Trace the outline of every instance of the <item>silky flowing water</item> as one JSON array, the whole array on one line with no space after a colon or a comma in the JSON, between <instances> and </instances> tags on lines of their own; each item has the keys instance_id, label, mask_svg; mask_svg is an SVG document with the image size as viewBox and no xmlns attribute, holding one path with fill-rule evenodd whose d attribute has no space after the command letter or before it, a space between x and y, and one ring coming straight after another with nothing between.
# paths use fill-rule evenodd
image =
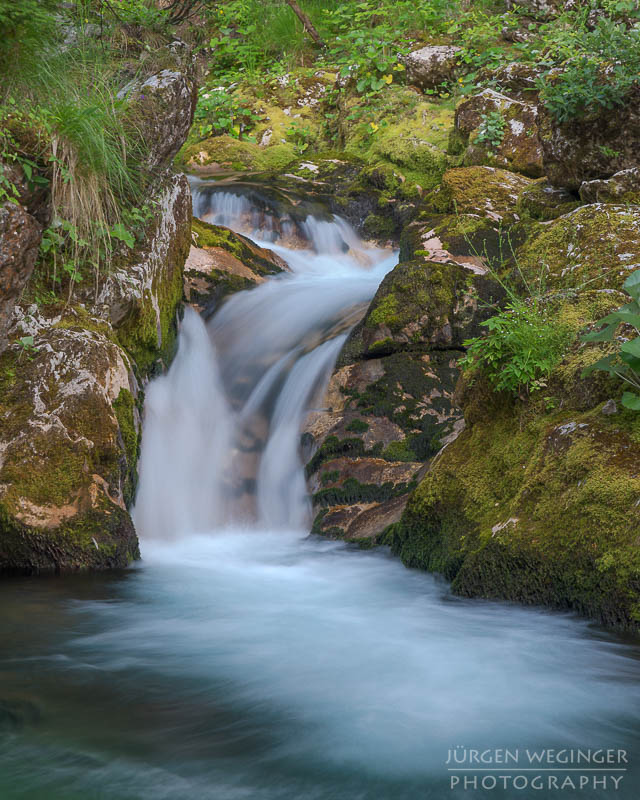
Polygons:
<instances>
[{"instance_id":1,"label":"silky flowing water","mask_svg":"<svg viewBox=\"0 0 640 800\"><path fill-rule=\"evenodd\" d=\"M168 374L148 386L138 494L134 514L144 560L129 570L113 574L5 581L0 584L0 800L144 800L406 800L457 797L640 797L640 674L640 647L571 615L453 597L442 579L405 568L385 550L367 551L309 536L310 512L300 455L300 432L307 412L320 406L325 384L349 329L397 257L363 244L344 221L324 216L282 220L233 190L198 191L193 202L198 215L235 228L276 249L292 270L232 298L207 322L188 309L182 324L178 354ZM542 789L500 782L494 790L450 788L451 769L469 766L446 761L456 748L519 751L518 766L475 775L544 776ZM526 749L625 749L630 763L615 764L627 772L588 769L524 771ZM550 774L560 787L567 776L588 778L582 789L554 789Z\"/></svg>"}]
</instances>

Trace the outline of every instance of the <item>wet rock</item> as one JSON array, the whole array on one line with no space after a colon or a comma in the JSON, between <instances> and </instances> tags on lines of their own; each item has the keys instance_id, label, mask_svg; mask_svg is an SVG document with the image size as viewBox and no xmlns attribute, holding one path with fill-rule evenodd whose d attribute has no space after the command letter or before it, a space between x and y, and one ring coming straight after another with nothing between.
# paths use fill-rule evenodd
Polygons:
<instances>
[{"instance_id":1,"label":"wet rock","mask_svg":"<svg viewBox=\"0 0 640 800\"><path fill-rule=\"evenodd\" d=\"M580 187L579 194L584 203L616 203L623 204L627 203L636 205L640 203L640 169L636 166L617 173L605 180L586 181Z\"/></svg>"},{"instance_id":2,"label":"wet rock","mask_svg":"<svg viewBox=\"0 0 640 800\"><path fill-rule=\"evenodd\" d=\"M553 185L578 191L584 182L606 179L617 173L637 167L637 154L640 147L640 89L636 88L630 92L623 105L617 106L614 114L610 109L603 109L584 118L574 119L560 123L546 111L541 111L540 134L543 150L545 174Z\"/></svg>"},{"instance_id":3,"label":"wet rock","mask_svg":"<svg viewBox=\"0 0 640 800\"><path fill-rule=\"evenodd\" d=\"M406 67L407 81L412 84L424 89L434 89L444 82L450 80L454 77L459 55L463 48L450 45L429 45L407 55L403 60Z\"/></svg>"},{"instance_id":4,"label":"wet rock","mask_svg":"<svg viewBox=\"0 0 640 800\"><path fill-rule=\"evenodd\" d=\"M488 163L533 177L543 176L543 160L542 147L538 134L538 110L536 105L512 99L491 89L485 89L481 93L463 101L456 109L455 130L461 141L468 143L464 156L463 163L467 165ZM482 135L489 114L499 114L503 121L502 138L497 146L483 140Z\"/></svg>"},{"instance_id":5,"label":"wet rock","mask_svg":"<svg viewBox=\"0 0 640 800\"><path fill-rule=\"evenodd\" d=\"M187 302L206 317L210 316L225 297L234 292L252 288L265 280L265 276L279 273L288 268L285 262L270 250L255 245L251 240L224 227L211 225L199 220L194 220L192 230L196 245L191 246L184 270L184 291Z\"/></svg>"},{"instance_id":6,"label":"wet rock","mask_svg":"<svg viewBox=\"0 0 640 800\"><path fill-rule=\"evenodd\" d=\"M7 334L16 301L31 275L38 252L42 231L41 224L19 204L7 201L0 206L0 352L7 346Z\"/></svg>"}]
</instances>

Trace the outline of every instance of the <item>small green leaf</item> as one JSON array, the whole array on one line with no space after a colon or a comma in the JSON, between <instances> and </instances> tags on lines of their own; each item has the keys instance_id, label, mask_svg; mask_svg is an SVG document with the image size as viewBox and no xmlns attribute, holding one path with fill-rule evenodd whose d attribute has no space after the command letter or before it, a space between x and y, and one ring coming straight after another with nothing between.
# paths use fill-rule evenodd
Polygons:
<instances>
[{"instance_id":1,"label":"small green leaf","mask_svg":"<svg viewBox=\"0 0 640 800\"><path fill-rule=\"evenodd\" d=\"M636 411L640 411L640 395L630 392L625 391L622 396L621 402L624 407Z\"/></svg>"},{"instance_id":2,"label":"small green leaf","mask_svg":"<svg viewBox=\"0 0 640 800\"><path fill-rule=\"evenodd\" d=\"M622 287L628 292L628 294L637 301L640 301L640 270L636 270L627 278Z\"/></svg>"},{"instance_id":3,"label":"small green leaf","mask_svg":"<svg viewBox=\"0 0 640 800\"><path fill-rule=\"evenodd\" d=\"M131 233L126 229L122 223L117 223L111 228L110 233L112 237L125 243L130 248L134 248L135 241Z\"/></svg>"}]
</instances>

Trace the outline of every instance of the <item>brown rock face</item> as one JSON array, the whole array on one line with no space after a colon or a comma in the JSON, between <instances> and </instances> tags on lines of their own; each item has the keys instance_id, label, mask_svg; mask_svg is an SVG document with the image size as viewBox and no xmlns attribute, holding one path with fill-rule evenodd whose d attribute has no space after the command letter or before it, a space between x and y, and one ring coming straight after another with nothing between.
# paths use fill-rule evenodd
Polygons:
<instances>
[{"instance_id":1,"label":"brown rock face","mask_svg":"<svg viewBox=\"0 0 640 800\"><path fill-rule=\"evenodd\" d=\"M455 128L462 140L468 143L464 156L464 165L489 164L502 167L533 177L540 177L544 174L542 146L538 132L538 110L535 105L510 98L491 89L486 89L480 93L462 102L456 110ZM482 137L488 114L499 114L503 122L500 141L493 144Z\"/></svg>"},{"instance_id":2,"label":"brown rock face","mask_svg":"<svg viewBox=\"0 0 640 800\"><path fill-rule=\"evenodd\" d=\"M16 300L25 286L33 270L38 251L42 230L41 226L34 217L27 213L23 207L6 201L0 208L0 352L6 347L7 341L6 337Z\"/></svg>"},{"instance_id":3,"label":"brown rock face","mask_svg":"<svg viewBox=\"0 0 640 800\"><path fill-rule=\"evenodd\" d=\"M618 107L614 113L609 109L604 109L599 113L584 119L577 119L559 123L547 112L541 110L540 129L545 173L553 185L565 187L575 191L579 190L583 182L605 179L617 173L637 166L640 147L640 89L636 88L631 92L624 105Z\"/></svg>"}]
</instances>

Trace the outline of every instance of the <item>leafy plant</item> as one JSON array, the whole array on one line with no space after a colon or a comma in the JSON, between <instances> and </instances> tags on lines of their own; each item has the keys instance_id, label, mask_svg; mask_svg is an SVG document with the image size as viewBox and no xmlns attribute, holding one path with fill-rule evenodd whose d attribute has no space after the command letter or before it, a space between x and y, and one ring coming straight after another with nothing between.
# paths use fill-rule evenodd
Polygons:
<instances>
[{"instance_id":1,"label":"leafy plant","mask_svg":"<svg viewBox=\"0 0 640 800\"><path fill-rule=\"evenodd\" d=\"M636 270L628 277L623 286L630 297L630 302L605 317L595 324L602 329L585 334L581 337L584 342L614 342L619 343L616 351L604 357L583 371L583 377L595 371L603 371L619 378L636 391L624 391L622 398L622 405L628 408L640 411L640 270ZM621 342L616 334L621 324L634 329L636 337L628 338Z\"/></svg>"},{"instance_id":2,"label":"leafy plant","mask_svg":"<svg viewBox=\"0 0 640 800\"><path fill-rule=\"evenodd\" d=\"M565 34L552 45L549 52L555 64L539 80L541 98L552 115L560 122L585 116L595 110L612 108L623 103L631 88L638 84L640 73L640 30L636 27L629 28L607 17L600 17L592 31L588 30L584 23L575 27L569 34Z\"/></svg>"},{"instance_id":3,"label":"leafy plant","mask_svg":"<svg viewBox=\"0 0 640 800\"><path fill-rule=\"evenodd\" d=\"M559 361L568 343L568 331L557 323L543 303L541 299L535 298L529 301L521 299L512 294L505 308L481 324L489 330L486 336L473 338L463 342L468 351L459 363L464 370L482 370L487 376L496 391L504 390L517 395L538 390L546 385L546 379Z\"/></svg>"},{"instance_id":4,"label":"leafy plant","mask_svg":"<svg viewBox=\"0 0 640 800\"><path fill-rule=\"evenodd\" d=\"M506 122L500 111L492 111L482 115L481 119L481 123L473 143L483 144L491 151L497 150L500 146L504 138Z\"/></svg>"},{"instance_id":5,"label":"leafy plant","mask_svg":"<svg viewBox=\"0 0 640 800\"><path fill-rule=\"evenodd\" d=\"M227 90L223 88L201 90L195 114L195 121L200 123L198 129L199 134L202 138L227 133L233 137L240 139L248 131L252 129L261 118L252 108L235 97Z\"/></svg>"}]
</instances>

